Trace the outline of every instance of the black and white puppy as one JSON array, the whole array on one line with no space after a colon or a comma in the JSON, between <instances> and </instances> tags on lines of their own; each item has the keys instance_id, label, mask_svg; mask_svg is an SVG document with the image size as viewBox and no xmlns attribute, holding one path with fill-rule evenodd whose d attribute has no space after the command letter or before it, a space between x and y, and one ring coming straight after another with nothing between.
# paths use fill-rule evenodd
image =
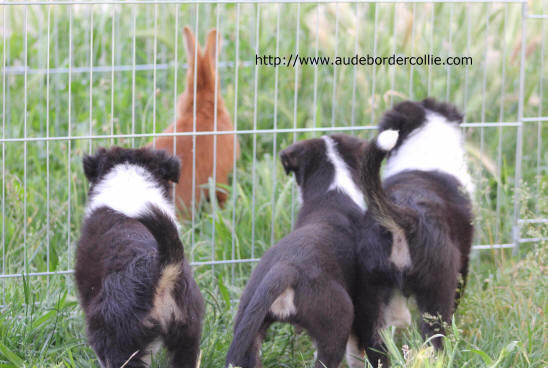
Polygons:
<instances>
[{"instance_id":1,"label":"black and white puppy","mask_svg":"<svg viewBox=\"0 0 548 368\"><path fill-rule=\"evenodd\" d=\"M191 269L184 257L184 250L178 235L176 220L169 189L169 182L178 182L180 167L178 159L163 152L146 149L127 149L115 147L108 150L100 148L94 156L85 156L83 162L85 174L90 183L89 196L76 256L75 277L81 303L86 317L88 341L95 351L102 366L107 368L130 367L147 367L154 347L162 343L167 347L172 367L195 368L197 363L204 306L201 294L193 278Z\"/></svg>"},{"instance_id":2,"label":"black and white puppy","mask_svg":"<svg viewBox=\"0 0 548 368\"><path fill-rule=\"evenodd\" d=\"M354 318L353 297L356 285L355 246L357 232L365 210L364 196L359 187L359 153L365 142L357 138L343 135L334 135L298 142L280 152L280 158L287 174L294 172L303 202L293 231L268 250L254 270L241 297L239 308L235 319L234 336L227 355L226 364L236 367L248 368L260 366L259 349L267 328L275 321L290 323L306 330L315 343L317 350L316 367L336 368L341 363Z\"/></svg>"},{"instance_id":3,"label":"black and white puppy","mask_svg":"<svg viewBox=\"0 0 548 368\"><path fill-rule=\"evenodd\" d=\"M463 117L454 106L427 99L421 102L403 102L385 114L380 124L378 137L365 150L362 162L361 176L368 209L358 247L359 290L356 305L356 323L358 334L355 348L357 352L367 349L368 360L375 366L381 361L386 368L387 358L375 351L383 349L378 330L387 325L403 326L410 323L411 317L406 303L408 297L413 296L423 317L430 317L421 320L421 331L425 338L444 332L442 324L450 321L467 276L469 255L473 233L473 218L470 196L474 188L466 165L462 134L459 126ZM384 182L381 186L379 174L382 161L388 153ZM441 348L442 340L435 337L432 341L436 348ZM462 284L459 292L459 279Z\"/></svg>"}]
</instances>

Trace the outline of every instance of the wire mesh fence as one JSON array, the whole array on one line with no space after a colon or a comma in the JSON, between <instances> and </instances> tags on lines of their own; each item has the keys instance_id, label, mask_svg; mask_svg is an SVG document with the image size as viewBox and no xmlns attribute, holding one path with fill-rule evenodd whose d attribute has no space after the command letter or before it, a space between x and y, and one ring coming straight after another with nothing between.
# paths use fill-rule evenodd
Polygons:
<instances>
[{"instance_id":1,"label":"wire mesh fence","mask_svg":"<svg viewBox=\"0 0 548 368\"><path fill-rule=\"evenodd\" d=\"M276 159L280 149L297 140L338 132L370 137L381 114L403 98L421 99L430 96L454 103L465 112L466 148L476 187L476 250L514 247L543 239L523 236L524 226L544 226L548 221L546 213L539 213L534 200L546 195L546 184L548 103L546 62L548 5L540 1L396 2L264 1L0 1L2 25L2 122L1 151L2 173L2 305L19 289L10 287L30 278L31 288L45 288L51 276L71 274L75 241L84 212L87 184L81 168L81 156L103 146L141 147L160 136L187 137L214 136L212 151L217 151L217 137L233 133L240 144L240 155L233 154L230 184L223 186L229 198L222 207L213 199L196 203L183 223L182 237L186 252L195 266L221 267L233 277L249 272L250 264L291 228L298 206L293 180L286 177ZM189 58L185 51L182 29L187 24L202 43L208 29L216 28L221 35L216 67L220 95L230 113L234 129L162 132L176 118L178 97L186 87ZM351 57L355 55L386 56L432 55L442 57L471 57L471 64L455 66L381 65L264 65L262 57ZM193 192L211 189L216 181L214 168L208 184L192 188ZM519 195L526 188L528 196Z\"/></svg>"}]
</instances>

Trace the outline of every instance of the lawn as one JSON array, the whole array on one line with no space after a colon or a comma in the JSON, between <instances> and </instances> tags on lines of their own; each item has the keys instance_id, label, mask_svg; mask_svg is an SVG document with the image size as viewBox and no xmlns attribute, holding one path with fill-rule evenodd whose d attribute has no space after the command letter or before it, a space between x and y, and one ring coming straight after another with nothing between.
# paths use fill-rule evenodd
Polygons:
<instances>
[{"instance_id":1,"label":"lawn","mask_svg":"<svg viewBox=\"0 0 548 368\"><path fill-rule=\"evenodd\" d=\"M146 134L162 131L173 118L176 98L186 85L186 57L181 32L185 24L197 29L201 43L209 27L221 30L223 47L219 59L220 91L232 116L242 150L228 190L231 196L224 209L204 202L191 219L183 223L182 236L186 254L196 264L195 274L208 306L203 335L201 367L221 367L230 341L237 301L254 263L203 265L212 261L256 258L290 230L298 208L294 180L284 174L276 154L291 142L325 134L321 129L357 127L345 132L368 138L383 112L401 99L431 96L453 102L465 112L467 153L476 184L476 245L511 244L519 107L521 27L521 4L299 4L212 4L0 6L2 65L2 208L2 276L23 273L59 272L53 275L1 278L0 367L97 367L93 352L85 343L85 328L70 273L88 188L80 167L83 153L108 145L140 146L151 140ZM443 354L434 354L418 337L417 328L385 332L393 364L410 367L546 367L548 363L548 253L546 241L523 244L515 255L509 249L473 251L468 288L446 339L447 348ZM403 55L472 56L473 64L467 67L332 66L295 68L255 66L255 54L288 56L297 52L301 55ZM523 128L521 219L548 218L548 131L542 122L530 121ZM523 111L525 117L548 116L548 20L527 19ZM314 350L308 338L285 325L271 328L262 349L264 367L311 367ZM546 238L546 224L527 224L523 226L521 238ZM529 14L548 14L548 7L542 1L530 1ZM507 122L495 127L474 123ZM160 355L154 364L161 367L164 361Z\"/></svg>"}]
</instances>

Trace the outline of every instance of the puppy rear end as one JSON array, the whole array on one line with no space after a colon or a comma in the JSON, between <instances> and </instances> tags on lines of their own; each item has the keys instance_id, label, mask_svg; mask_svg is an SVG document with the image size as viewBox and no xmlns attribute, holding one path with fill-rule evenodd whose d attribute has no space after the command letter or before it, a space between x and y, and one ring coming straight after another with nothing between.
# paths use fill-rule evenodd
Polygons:
<instances>
[{"instance_id":1,"label":"puppy rear end","mask_svg":"<svg viewBox=\"0 0 548 368\"><path fill-rule=\"evenodd\" d=\"M252 350L259 348L262 331L266 328L265 320L268 314L273 310L278 312L286 317L289 317L290 312L295 309L294 304L293 297L284 299L280 296L288 291L292 292L291 285L296 282L297 277L293 268L288 265L277 265L266 273L263 278L256 271L250 280L249 284L255 283L258 284L256 289L252 291L248 289L242 297L242 302L237 314L233 341L227 354L226 365L232 364L239 367L253 367L261 363L254 361L256 355Z\"/></svg>"},{"instance_id":2,"label":"puppy rear end","mask_svg":"<svg viewBox=\"0 0 548 368\"><path fill-rule=\"evenodd\" d=\"M78 246L75 273L81 303L86 316L89 343L94 349L103 367L147 367L153 348L163 342L168 350L172 366L181 367L195 367L199 351L199 344L203 311L203 300L184 255L168 193L168 182L178 180L178 161L160 152L146 149L132 150L114 148L110 150L100 150L95 156L87 156L84 160L84 170L91 184L87 212Z\"/></svg>"},{"instance_id":3,"label":"puppy rear end","mask_svg":"<svg viewBox=\"0 0 548 368\"><path fill-rule=\"evenodd\" d=\"M363 237L358 247L361 284L370 286L367 291L362 285L358 299L360 313L367 309L369 318L363 318L360 324L362 345L379 350L383 349L377 330L380 326L408 321L409 317L404 296L414 295L421 314L433 316L432 321L421 321L421 328L424 338L443 332L443 323L448 323L455 309L467 275L469 254L473 233L471 203L468 194L474 189L467 169L459 124L463 117L452 105L428 99L421 102L403 102L386 113L379 125L380 133L364 152L361 168L361 179L368 208L364 221ZM374 366L379 359L386 366L386 358L368 350L368 355ZM380 179L381 162L388 155L383 184ZM430 340L437 348L441 348L441 339L435 338ZM459 291L459 276L462 283Z\"/></svg>"}]
</instances>

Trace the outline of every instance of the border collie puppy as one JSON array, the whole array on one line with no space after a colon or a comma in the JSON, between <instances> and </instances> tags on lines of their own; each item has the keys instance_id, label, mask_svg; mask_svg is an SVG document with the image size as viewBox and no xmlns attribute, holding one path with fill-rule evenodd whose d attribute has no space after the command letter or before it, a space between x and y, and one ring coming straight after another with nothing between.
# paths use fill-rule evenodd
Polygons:
<instances>
[{"instance_id":1,"label":"border collie puppy","mask_svg":"<svg viewBox=\"0 0 548 368\"><path fill-rule=\"evenodd\" d=\"M169 182L177 182L179 177L179 160L163 152L146 149L127 149L115 147L108 150L100 148L94 156L85 156L83 160L84 172L90 183L89 196L76 256L75 277L81 304L86 316L88 341L95 351L102 366L108 368L148 366L153 347L162 343L167 347L172 367L195 368L197 363L204 306L201 294L192 276L191 268L184 257L184 250L178 235L175 213L169 193Z\"/></svg>"},{"instance_id":2,"label":"border collie puppy","mask_svg":"<svg viewBox=\"0 0 548 368\"><path fill-rule=\"evenodd\" d=\"M259 349L267 328L275 321L290 323L306 330L315 343L317 350L316 367L337 368L342 361L354 318L353 297L356 282L355 265L356 236L365 210L365 202L359 186L359 153L365 142L352 136L333 135L299 142L281 151L280 158L287 174L293 172L300 190L302 205L293 231L265 252L252 274L241 297L239 308L235 319L234 336L227 355L226 364L236 367L248 368L260 366Z\"/></svg>"},{"instance_id":3,"label":"border collie puppy","mask_svg":"<svg viewBox=\"0 0 548 368\"><path fill-rule=\"evenodd\" d=\"M383 349L378 330L387 325L405 326L412 320L406 304L408 297L414 296L421 314L427 319L421 319L421 331L425 338L444 331L443 324L449 322L456 307L459 295L459 279L461 293L467 276L469 255L473 233L473 218L469 194L473 191L472 181L467 169L460 126L462 116L453 105L427 99L421 102L403 102L385 114L379 126L379 136L366 147L361 166L361 176L368 209L358 247L359 290L356 305L356 322L358 333L358 352L366 348L370 362L376 366L380 360L385 368L388 363L386 357L374 351ZM380 181L379 173L382 161L388 153L384 184ZM435 338L431 341L437 349L442 347L442 338Z\"/></svg>"}]
</instances>

